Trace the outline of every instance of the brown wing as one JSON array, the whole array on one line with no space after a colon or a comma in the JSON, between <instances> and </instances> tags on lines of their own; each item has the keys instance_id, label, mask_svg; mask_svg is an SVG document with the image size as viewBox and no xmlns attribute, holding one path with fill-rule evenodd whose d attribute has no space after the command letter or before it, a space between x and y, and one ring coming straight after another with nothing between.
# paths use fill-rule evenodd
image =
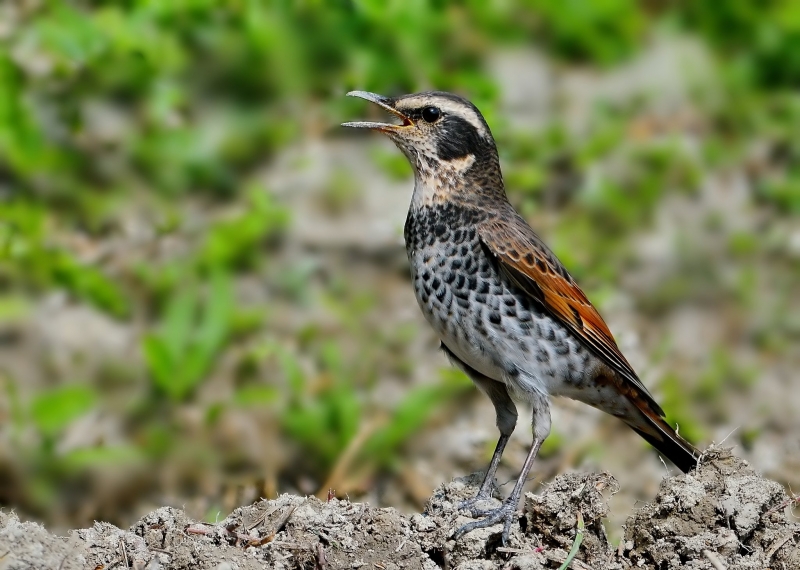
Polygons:
<instances>
[{"instance_id":1,"label":"brown wing","mask_svg":"<svg viewBox=\"0 0 800 570\"><path fill-rule=\"evenodd\" d=\"M623 378L629 381L648 399L656 412L663 416L663 412L651 396L619 349L605 322L557 258L519 215L514 212L505 219L495 219L484 222L478 229L484 247L498 260L500 269L512 283L539 303L554 317L564 325L594 353Z\"/></svg>"}]
</instances>

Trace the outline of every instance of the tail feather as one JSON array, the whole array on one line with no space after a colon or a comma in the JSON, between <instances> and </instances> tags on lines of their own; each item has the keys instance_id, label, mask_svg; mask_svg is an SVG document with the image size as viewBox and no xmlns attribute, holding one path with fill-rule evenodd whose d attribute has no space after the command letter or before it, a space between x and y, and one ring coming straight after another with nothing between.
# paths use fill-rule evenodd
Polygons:
<instances>
[{"instance_id":1,"label":"tail feather","mask_svg":"<svg viewBox=\"0 0 800 570\"><path fill-rule=\"evenodd\" d=\"M637 406L640 412L636 418L620 418L652 446L685 473L695 468L701 455L700 451L682 437L658 414L651 410Z\"/></svg>"},{"instance_id":2,"label":"tail feather","mask_svg":"<svg viewBox=\"0 0 800 570\"><path fill-rule=\"evenodd\" d=\"M614 374L599 375L594 381L598 391L592 393L595 397L592 401L584 400L588 403L621 419L659 452L685 473L689 472L696 467L702 453L680 435L664 420L664 412L649 393L618 375Z\"/></svg>"}]
</instances>

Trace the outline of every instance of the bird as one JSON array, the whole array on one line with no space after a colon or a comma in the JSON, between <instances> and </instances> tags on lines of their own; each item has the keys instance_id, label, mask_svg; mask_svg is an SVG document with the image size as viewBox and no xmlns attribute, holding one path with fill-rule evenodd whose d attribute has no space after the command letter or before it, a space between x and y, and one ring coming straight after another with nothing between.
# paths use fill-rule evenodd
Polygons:
<instances>
[{"instance_id":1,"label":"bird","mask_svg":"<svg viewBox=\"0 0 800 570\"><path fill-rule=\"evenodd\" d=\"M377 131L387 135L411 163L415 183L403 232L415 295L424 317L440 338L442 349L454 366L462 370L494 405L499 438L477 495L457 506L477 520L460 527L453 535L456 539L473 530L503 523L502 542L507 544L523 488L536 457L551 428L551 398L558 396L577 400L619 418L685 473L696 467L701 453L665 421L665 414L622 353L605 321L555 254L534 231L507 199L496 143L485 119L474 103L458 95L438 90L391 97L364 91L352 91L346 94L372 102L395 118L395 122L345 122L342 126ZM497 508L483 510L477 505L492 496L495 473L518 418L515 402L528 402L531 406L532 443L512 492Z\"/></svg>"}]
</instances>

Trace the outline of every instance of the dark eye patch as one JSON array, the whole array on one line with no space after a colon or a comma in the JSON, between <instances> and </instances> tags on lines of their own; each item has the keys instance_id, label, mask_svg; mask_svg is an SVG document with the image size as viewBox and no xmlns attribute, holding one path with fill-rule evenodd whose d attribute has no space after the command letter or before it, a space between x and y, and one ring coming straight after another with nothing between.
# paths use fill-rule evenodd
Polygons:
<instances>
[{"instance_id":1,"label":"dark eye patch","mask_svg":"<svg viewBox=\"0 0 800 570\"><path fill-rule=\"evenodd\" d=\"M447 115L442 119L436 138L437 142L437 155L444 160L450 160L481 152L486 143L471 123L457 116Z\"/></svg>"}]
</instances>

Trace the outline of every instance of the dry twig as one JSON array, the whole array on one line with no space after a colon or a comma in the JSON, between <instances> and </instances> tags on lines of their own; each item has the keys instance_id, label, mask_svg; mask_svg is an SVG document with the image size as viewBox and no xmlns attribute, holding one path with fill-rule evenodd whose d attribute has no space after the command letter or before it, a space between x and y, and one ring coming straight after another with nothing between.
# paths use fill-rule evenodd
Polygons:
<instances>
[{"instance_id":1,"label":"dry twig","mask_svg":"<svg viewBox=\"0 0 800 570\"><path fill-rule=\"evenodd\" d=\"M795 532L792 532L783 538L776 540L773 544L767 551L765 554L766 561L770 561L777 551L784 545L794 536Z\"/></svg>"},{"instance_id":2,"label":"dry twig","mask_svg":"<svg viewBox=\"0 0 800 570\"><path fill-rule=\"evenodd\" d=\"M722 562L717 555L717 554L707 549L703 550L704 555L710 562L715 569L716 570L727 570L726 566Z\"/></svg>"},{"instance_id":3,"label":"dry twig","mask_svg":"<svg viewBox=\"0 0 800 570\"><path fill-rule=\"evenodd\" d=\"M316 549L316 566L318 570L327 570L327 562L324 547L322 542L318 542Z\"/></svg>"}]
</instances>

